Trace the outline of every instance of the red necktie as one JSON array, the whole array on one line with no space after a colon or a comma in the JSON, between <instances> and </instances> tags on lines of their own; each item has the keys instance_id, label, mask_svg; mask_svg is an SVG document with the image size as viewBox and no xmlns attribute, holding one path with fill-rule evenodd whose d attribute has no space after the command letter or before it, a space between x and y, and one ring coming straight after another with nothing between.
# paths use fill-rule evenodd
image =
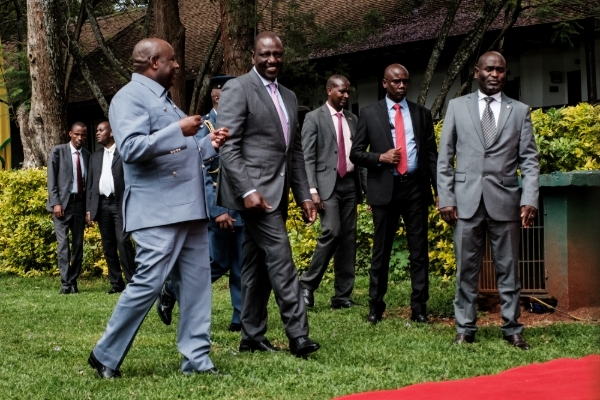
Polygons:
<instances>
[{"instance_id":1,"label":"red necktie","mask_svg":"<svg viewBox=\"0 0 600 400\"><path fill-rule=\"evenodd\" d=\"M342 113L337 113L335 114L338 118L338 134L337 138L338 146L338 173L340 177L344 177L347 171L345 144L343 132L342 116L343 117Z\"/></svg>"},{"instance_id":2,"label":"red necktie","mask_svg":"<svg viewBox=\"0 0 600 400\"><path fill-rule=\"evenodd\" d=\"M80 158L79 151L76 151L76 168L77 188L77 194L79 198L83 197L83 184L82 171L80 162Z\"/></svg>"},{"instance_id":3,"label":"red necktie","mask_svg":"<svg viewBox=\"0 0 600 400\"><path fill-rule=\"evenodd\" d=\"M395 119L395 128L396 148L400 147L400 160L397 166L397 170L401 175L405 175L408 170L408 164L406 148L406 144L404 123L401 111L401 104L395 104L394 109L396 110Z\"/></svg>"}]
</instances>

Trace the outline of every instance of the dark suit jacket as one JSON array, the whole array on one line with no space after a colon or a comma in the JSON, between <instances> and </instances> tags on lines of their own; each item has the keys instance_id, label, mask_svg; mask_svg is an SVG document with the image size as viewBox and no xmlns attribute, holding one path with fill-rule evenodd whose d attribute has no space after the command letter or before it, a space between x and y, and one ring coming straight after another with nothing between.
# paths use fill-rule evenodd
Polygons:
<instances>
[{"instance_id":1,"label":"dark suit jacket","mask_svg":"<svg viewBox=\"0 0 600 400\"><path fill-rule=\"evenodd\" d=\"M257 190L265 199L274 211L279 208L282 212L287 213L287 196L290 186L298 204L307 199L311 199L306 174L301 139L298 131L297 100L293 92L279 84L279 90L286 108L289 120L289 143L287 147L276 108L267 90L255 70L237 78L229 80L222 89L217 120L218 127L228 127L230 137L220 150L221 167L218 185L217 204L230 209L245 210L242 195L253 189Z\"/></svg>"},{"instance_id":2,"label":"dark suit jacket","mask_svg":"<svg viewBox=\"0 0 600 400\"><path fill-rule=\"evenodd\" d=\"M350 158L353 163L368 169L367 178L367 204L372 205L387 205L391 201L393 188L393 173L395 166L379 163L379 156L393 148L389 117L385 98L377 103L362 109L358 124L357 133L353 142ZM419 170L421 178L423 200L428 204L433 204L432 188L437 195L437 151L431 114L429 110L412 102L408 101L408 106L412 121L416 144Z\"/></svg>"},{"instance_id":3,"label":"dark suit jacket","mask_svg":"<svg viewBox=\"0 0 600 400\"><path fill-rule=\"evenodd\" d=\"M306 115L302 129L302 142L309 188L316 188L322 200L326 200L332 195L338 175L337 167L338 159L338 146L336 130L328 106L324 105ZM348 110L342 110L350 130L351 140L353 140L356 133L358 118ZM360 172L357 167L355 171L356 190L358 203L362 203L362 196L361 183L359 177Z\"/></svg>"},{"instance_id":4,"label":"dark suit jacket","mask_svg":"<svg viewBox=\"0 0 600 400\"><path fill-rule=\"evenodd\" d=\"M90 158L88 174L88 178L86 182L87 197L86 204L86 212L90 212L90 218L94 220L97 213L100 193L99 188L99 182L102 170L104 155L104 148L93 153ZM115 147L111 168L114 183L115 199L118 206L119 213L122 213L122 208L123 194L125 190L125 184L123 170L123 163L117 149Z\"/></svg>"},{"instance_id":5,"label":"dark suit jacket","mask_svg":"<svg viewBox=\"0 0 600 400\"><path fill-rule=\"evenodd\" d=\"M70 143L54 146L50 153L47 165L47 185L49 197L47 202L46 209L52 213L54 205L61 204L64 210L68 204L73 182L73 165ZM87 179L87 174L90 156L90 152L83 147L80 149L83 167L86 175L84 177L84 188L85 186L85 179Z\"/></svg>"}]
</instances>

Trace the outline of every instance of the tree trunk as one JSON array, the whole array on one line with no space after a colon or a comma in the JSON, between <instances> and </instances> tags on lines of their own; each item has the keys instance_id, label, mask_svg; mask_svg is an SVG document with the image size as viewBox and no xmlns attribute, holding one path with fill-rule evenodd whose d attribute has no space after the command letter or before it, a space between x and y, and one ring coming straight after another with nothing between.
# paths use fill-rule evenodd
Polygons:
<instances>
[{"instance_id":1,"label":"tree trunk","mask_svg":"<svg viewBox=\"0 0 600 400\"><path fill-rule=\"evenodd\" d=\"M251 67L251 55L256 28L256 0L220 0L221 24L221 41L223 48L223 68L226 75L239 76L248 72Z\"/></svg>"},{"instance_id":2,"label":"tree trunk","mask_svg":"<svg viewBox=\"0 0 600 400\"><path fill-rule=\"evenodd\" d=\"M21 126L23 145L25 157L23 167L28 168L46 165L48 155L52 147L65 142L67 131L66 104L66 98L64 90L64 72L61 54L60 31L64 26L63 16L65 16L64 3L52 0L27 0L28 46L27 52L30 69L32 88L31 106L28 118L22 117L23 121L27 120L27 127Z\"/></svg>"},{"instance_id":3,"label":"tree trunk","mask_svg":"<svg viewBox=\"0 0 600 400\"><path fill-rule=\"evenodd\" d=\"M445 44L449 31L453 24L456 13L461 4L462 0L455 0L448 8L446 16L436 43L433 50L428 63L421 86L417 103L423 107L425 104L430 84L432 79Z\"/></svg>"},{"instance_id":4,"label":"tree trunk","mask_svg":"<svg viewBox=\"0 0 600 400\"><path fill-rule=\"evenodd\" d=\"M205 104L204 104L211 87L210 81L212 76L214 76L219 71L223 64L223 51L220 47L216 52L215 56L211 62L209 74L205 74L199 92L197 105L195 109L195 114L201 114Z\"/></svg>"},{"instance_id":5,"label":"tree trunk","mask_svg":"<svg viewBox=\"0 0 600 400\"><path fill-rule=\"evenodd\" d=\"M199 108L198 103L201 98L199 96L199 92L203 84L204 78L208 69L211 67L211 61L218 44L219 39L221 35L221 31L220 27L218 27L204 56L203 62L198 71L194 84L190 108L187 114L197 114L196 110ZM222 49L217 55L218 57L220 53L221 62L218 64L221 65L222 63Z\"/></svg>"},{"instance_id":6,"label":"tree trunk","mask_svg":"<svg viewBox=\"0 0 600 400\"><path fill-rule=\"evenodd\" d=\"M442 111L448 92L454 81L468 60L473 54L480 43L487 30L500 11L509 0L486 1L482 7L481 14L470 31L463 40L452 61L448 69L439 93L434 102L431 109L432 116L435 118Z\"/></svg>"},{"instance_id":7,"label":"tree trunk","mask_svg":"<svg viewBox=\"0 0 600 400\"><path fill-rule=\"evenodd\" d=\"M154 0L148 0L146 15L144 19L143 36L145 38L149 37L150 25L152 20L153 14L153 4Z\"/></svg>"},{"instance_id":8,"label":"tree trunk","mask_svg":"<svg viewBox=\"0 0 600 400\"><path fill-rule=\"evenodd\" d=\"M185 78L185 27L181 22L179 16L178 0L153 0L153 14L155 17L156 36L170 43L174 49L176 60L179 65L179 72L175 77L174 83L170 90L172 99L182 110L187 109L186 101Z\"/></svg>"}]
</instances>

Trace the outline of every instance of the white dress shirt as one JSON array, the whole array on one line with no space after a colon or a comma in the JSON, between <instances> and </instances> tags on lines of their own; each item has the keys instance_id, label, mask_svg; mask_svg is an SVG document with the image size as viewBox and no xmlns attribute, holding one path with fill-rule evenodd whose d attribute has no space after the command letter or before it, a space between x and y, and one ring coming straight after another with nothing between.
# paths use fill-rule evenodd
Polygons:
<instances>
[{"instance_id":1,"label":"white dress shirt","mask_svg":"<svg viewBox=\"0 0 600 400\"><path fill-rule=\"evenodd\" d=\"M479 106L480 120L483 116L483 114L487 104L484 98L489 97L493 97L495 100L490 102L490 107L495 119L496 128L498 124L501 107L502 98L501 91L493 95L489 96L485 94L478 90L478 99L479 97L478 104Z\"/></svg>"},{"instance_id":2,"label":"white dress shirt","mask_svg":"<svg viewBox=\"0 0 600 400\"><path fill-rule=\"evenodd\" d=\"M116 143L112 143L114 144L109 148L104 148L102 168L99 184L99 190L102 195L108 197L115 192L114 187L114 180L112 175L112 171L111 167L114 156L114 152L116 148Z\"/></svg>"},{"instance_id":3,"label":"white dress shirt","mask_svg":"<svg viewBox=\"0 0 600 400\"><path fill-rule=\"evenodd\" d=\"M72 194L78 194L77 187L77 156L75 153L78 151L79 153L81 171L82 175L83 185L83 190L85 187L85 170L83 157L81 149L77 150L72 144L73 143L69 142L72 157L73 173L73 183L71 191Z\"/></svg>"}]
</instances>

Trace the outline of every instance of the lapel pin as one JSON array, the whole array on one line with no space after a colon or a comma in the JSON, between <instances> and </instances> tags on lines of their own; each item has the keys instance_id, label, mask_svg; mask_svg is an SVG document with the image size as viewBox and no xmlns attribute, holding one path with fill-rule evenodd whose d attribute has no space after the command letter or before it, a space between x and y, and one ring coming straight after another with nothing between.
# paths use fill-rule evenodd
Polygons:
<instances>
[{"instance_id":1,"label":"lapel pin","mask_svg":"<svg viewBox=\"0 0 600 400\"><path fill-rule=\"evenodd\" d=\"M510 107L510 105L507 105L507 109L511 108Z\"/></svg>"},{"instance_id":2,"label":"lapel pin","mask_svg":"<svg viewBox=\"0 0 600 400\"><path fill-rule=\"evenodd\" d=\"M165 108L164 106L163 111L165 111L166 113L167 109L166 106Z\"/></svg>"}]
</instances>

